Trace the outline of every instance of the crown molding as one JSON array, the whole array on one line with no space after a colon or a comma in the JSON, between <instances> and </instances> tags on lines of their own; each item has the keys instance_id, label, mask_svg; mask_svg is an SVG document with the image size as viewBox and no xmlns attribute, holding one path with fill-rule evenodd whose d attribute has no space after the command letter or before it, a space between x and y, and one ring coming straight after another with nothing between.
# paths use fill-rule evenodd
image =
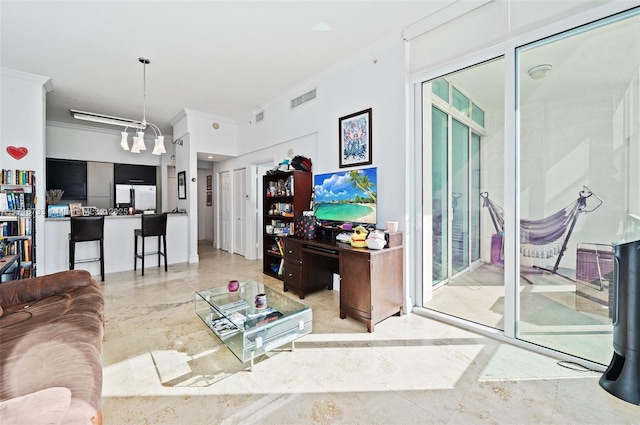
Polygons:
<instances>
[{"instance_id":1,"label":"crown molding","mask_svg":"<svg viewBox=\"0 0 640 425\"><path fill-rule=\"evenodd\" d=\"M50 78L38 75L10 69L6 68L0 68L0 74L22 79L36 82L42 84L42 85L48 93L53 90L53 85Z\"/></svg>"}]
</instances>

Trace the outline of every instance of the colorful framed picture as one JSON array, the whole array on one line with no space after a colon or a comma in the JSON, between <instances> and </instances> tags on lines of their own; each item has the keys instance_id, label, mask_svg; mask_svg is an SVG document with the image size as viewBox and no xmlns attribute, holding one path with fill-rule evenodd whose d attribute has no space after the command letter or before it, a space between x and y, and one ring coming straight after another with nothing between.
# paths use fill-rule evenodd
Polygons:
<instances>
[{"instance_id":1,"label":"colorful framed picture","mask_svg":"<svg viewBox=\"0 0 640 425\"><path fill-rule=\"evenodd\" d=\"M177 174L178 190L178 199L186 199L186 171L182 171Z\"/></svg>"},{"instance_id":2,"label":"colorful framed picture","mask_svg":"<svg viewBox=\"0 0 640 425\"><path fill-rule=\"evenodd\" d=\"M339 118L339 168L372 164L372 109L371 108Z\"/></svg>"}]
</instances>

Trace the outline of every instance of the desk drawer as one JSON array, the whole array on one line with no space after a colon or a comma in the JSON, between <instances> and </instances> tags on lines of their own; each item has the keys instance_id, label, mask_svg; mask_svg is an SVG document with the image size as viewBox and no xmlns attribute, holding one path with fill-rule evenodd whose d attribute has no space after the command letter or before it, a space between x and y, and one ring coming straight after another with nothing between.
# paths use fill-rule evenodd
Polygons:
<instances>
[{"instance_id":1,"label":"desk drawer","mask_svg":"<svg viewBox=\"0 0 640 425\"><path fill-rule=\"evenodd\" d=\"M287 261L285 261L284 267L284 271L283 275L284 279L285 287L290 287L299 289L302 288L302 266L298 264Z\"/></svg>"},{"instance_id":2,"label":"desk drawer","mask_svg":"<svg viewBox=\"0 0 640 425\"><path fill-rule=\"evenodd\" d=\"M284 238L285 244L285 250L284 255L286 260L291 262L302 263L301 244L289 239Z\"/></svg>"}]
</instances>

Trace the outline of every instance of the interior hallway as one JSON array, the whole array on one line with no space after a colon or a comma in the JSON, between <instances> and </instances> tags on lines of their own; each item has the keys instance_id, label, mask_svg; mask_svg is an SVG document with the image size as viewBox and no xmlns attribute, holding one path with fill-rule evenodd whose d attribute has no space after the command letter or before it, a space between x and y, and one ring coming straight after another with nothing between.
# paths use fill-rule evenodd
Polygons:
<instances>
[{"instance_id":1,"label":"interior hallway","mask_svg":"<svg viewBox=\"0 0 640 425\"><path fill-rule=\"evenodd\" d=\"M340 292L327 290L310 294L302 301L313 308L313 333L297 341L295 352L283 351L257 363L251 373L222 345L194 312L194 291L222 285L232 279L256 279L282 292L282 283L261 273L261 260L252 261L200 244L200 263L172 265L167 273L153 266L147 268L143 277L133 272L107 273L103 287L105 298L105 318L103 412L105 424L419 424L519 423L570 424L640 424L640 408L613 397L598 385L599 373L574 371L558 365L556 360L464 330L413 314L390 318L376 325L374 334L367 333L365 325L350 318L340 320L338 310ZM146 265L155 264L151 256Z\"/></svg>"}]
</instances>

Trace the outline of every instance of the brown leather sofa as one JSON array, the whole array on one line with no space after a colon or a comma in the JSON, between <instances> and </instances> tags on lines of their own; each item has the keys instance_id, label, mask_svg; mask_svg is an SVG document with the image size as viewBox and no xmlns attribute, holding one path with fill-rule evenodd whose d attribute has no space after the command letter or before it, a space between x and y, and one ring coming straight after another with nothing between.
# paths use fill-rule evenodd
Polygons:
<instances>
[{"instance_id":1,"label":"brown leather sofa","mask_svg":"<svg viewBox=\"0 0 640 425\"><path fill-rule=\"evenodd\" d=\"M104 300L100 286L86 270L72 270L30 279L0 283L0 424L50 423L55 424L101 424L102 370L101 358L102 354Z\"/></svg>"}]
</instances>

